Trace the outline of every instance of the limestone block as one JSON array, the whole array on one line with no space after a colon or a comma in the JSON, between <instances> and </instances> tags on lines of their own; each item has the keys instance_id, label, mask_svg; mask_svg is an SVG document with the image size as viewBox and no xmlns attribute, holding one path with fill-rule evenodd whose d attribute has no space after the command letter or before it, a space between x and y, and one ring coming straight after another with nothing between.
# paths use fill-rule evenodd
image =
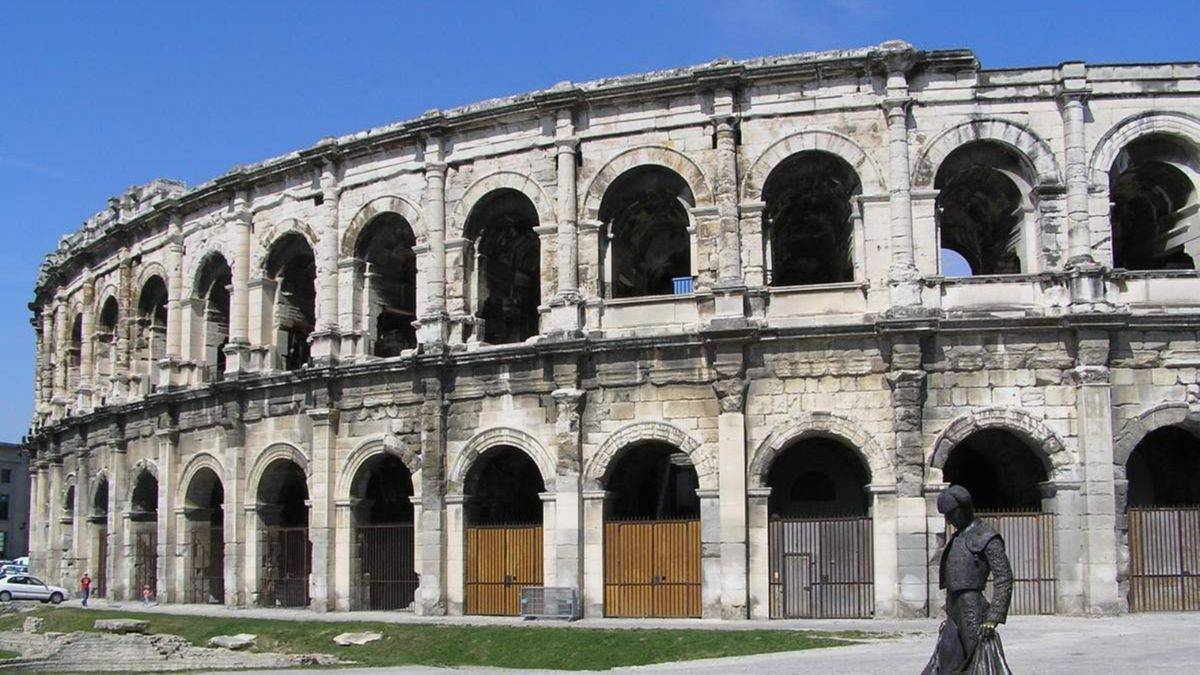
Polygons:
<instances>
[{"instance_id":1,"label":"limestone block","mask_svg":"<svg viewBox=\"0 0 1200 675\"><path fill-rule=\"evenodd\" d=\"M340 634L334 637L333 640L338 646L353 646L362 645L382 639L382 634L375 632L349 632Z\"/></svg>"},{"instance_id":2,"label":"limestone block","mask_svg":"<svg viewBox=\"0 0 1200 675\"><path fill-rule=\"evenodd\" d=\"M28 617L24 619L22 630L26 633L37 633L41 632L44 625L44 619L39 617Z\"/></svg>"},{"instance_id":3,"label":"limestone block","mask_svg":"<svg viewBox=\"0 0 1200 675\"><path fill-rule=\"evenodd\" d=\"M102 632L120 634L133 633L148 634L149 630L149 622L145 620L121 619L107 619L103 620L96 620L94 624L94 629Z\"/></svg>"},{"instance_id":4,"label":"limestone block","mask_svg":"<svg viewBox=\"0 0 1200 675\"><path fill-rule=\"evenodd\" d=\"M225 635L221 635L215 636L208 641L207 646L232 650L242 650L251 648L255 646L257 636L254 634L246 634Z\"/></svg>"}]
</instances>

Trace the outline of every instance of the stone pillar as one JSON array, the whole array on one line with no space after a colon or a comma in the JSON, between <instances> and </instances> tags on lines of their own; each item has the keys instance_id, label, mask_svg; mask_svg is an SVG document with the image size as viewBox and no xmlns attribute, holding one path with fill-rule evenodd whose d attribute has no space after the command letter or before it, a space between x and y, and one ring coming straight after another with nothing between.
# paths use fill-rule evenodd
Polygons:
<instances>
[{"instance_id":1,"label":"stone pillar","mask_svg":"<svg viewBox=\"0 0 1200 675\"><path fill-rule=\"evenodd\" d=\"M913 235L908 127L909 110L912 100L908 95L906 76L902 69L895 69L888 73L888 91L883 103L888 128L889 174L889 195L891 214L889 285L893 313L906 314L921 306L919 274L916 268Z\"/></svg>"},{"instance_id":2,"label":"stone pillar","mask_svg":"<svg viewBox=\"0 0 1200 675\"><path fill-rule=\"evenodd\" d=\"M339 231L338 222L338 208L340 193L338 186L337 167L333 160L327 158L321 166L320 181L323 202L320 209L319 237L315 253L316 263L316 326L311 338L311 357L314 364L327 365L336 361L339 350L338 340L339 330L338 306L339 302L338 273Z\"/></svg>"},{"instance_id":3,"label":"stone pillar","mask_svg":"<svg viewBox=\"0 0 1200 675\"><path fill-rule=\"evenodd\" d=\"M543 537L543 585L549 587L561 585L557 582L557 559L556 555L558 539L557 533L556 504L557 495L553 492L547 491L539 494L543 509L542 519Z\"/></svg>"},{"instance_id":4,"label":"stone pillar","mask_svg":"<svg viewBox=\"0 0 1200 675\"><path fill-rule=\"evenodd\" d=\"M312 468L310 484L309 538L312 546L312 558L310 580L311 609L318 612L325 612L333 608L334 597L331 592L334 568L333 551L334 520L333 485L336 479L336 451L338 416L336 410L328 408L317 408L307 411L312 423Z\"/></svg>"},{"instance_id":5,"label":"stone pillar","mask_svg":"<svg viewBox=\"0 0 1200 675\"><path fill-rule=\"evenodd\" d=\"M171 601L180 603L195 602L203 603L207 599L192 596L189 587L189 578L194 566L193 548L191 544L191 530L186 509L181 504L173 509L174 532L176 533L174 552L175 559L172 571L172 584Z\"/></svg>"},{"instance_id":6,"label":"stone pillar","mask_svg":"<svg viewBox=\"0 0 1200 675\"><path fill-rule=\"evenodd\" d=\"M749 558L748 573L749 581L749 615L751 619L770 619L770 584L772 580L770 576L769 551L769 503L770 487L756 487L747 490L749 532L748 530Z\"/></svg>"},{"instance_id":7,"label":"stone pillar","mask_svg":"<svg viewBox=\"0 0 1200 675\"><path fill-rule=\"evenodd\" d=\"M225 502L223 512L225 606L230 607L243 607L249 603L251 589L244 585L247 567L255 562L246 547L247 516L254 517L253 513L247 513L245 504L246 484L245 449L240 416L235 416L226 429L224 441L223 486Z\"/></svg>"},{"instance_id":8,"label":"stone pillar","mask_svg":"<svg viewBox=\"0 0 1200 675\"><path fill-rule=\"evenodd\" d=\"M76 396L76 404L84 410L90 410L92 406L92 395L94 382L95 368L94 330L95 280L89 273L83 284L82 293L80 359L77 392L73 392ZM68 331L73 329L69 326Z\"/></svg>"},{"instance_id":9,"label":"stone pillar","mask_svg":"<svg viewBox=\"0 0 1200 675\"><path fill-rule=\"evenodd\" d=\"M608 493L602 490L589 490L581 493L583 508L583 553L584 565L583 592L581 600L584 617L602 617L604 613L604 515L605 502Z\"/></svg>"},{"instance_id":10,"label":"stone pillar","mask_svg":"<svg viewBox=\"0 0 1200 675\"><path fill-rule=\"evenodd\" d=\"M875 617L893 617L898 615L899 592L898 557L899 553L897 524L898 518L896 491L895 485L880 484L866 486L871 497L872 537L872 549L874 576Z\"/></svg>"},{"instance_id":11,"label":"stone pillar","mask_svg":"<svg viewBox=\"0 0 1200 675\"><path fill-rule=\"evenodd\" d=\"M51 404L60 396L58 389L57 372L58 366L63 358L63 353L57 341L57 333L55 317L56 311L52 304L48 304L42 308L42 341L41 346L43 357L44 380L42 393L45 401Z\"/></svg>"},{"instance_id":12,"label":"stone pillar","mask_svg":"<svg viewBox=\"0 0 1200 675\"><path fill-rule=\"evenodd\" d=\"M429 305L417 308L419 317L417 324L418 342L425 349L440 350L447 340L449 330L446 303L446 259L445 236L446 224L445 201L446 165L443 159L443 140L440 135L432 135L426 139L425 160L425 191L422 204L422 216L424 220L429 248L426 296Z\"/></svg>"},{"instance_id":13,"label":"stone pillar","mask_svg":"<svg viewBox=\"0 0 1200 675\"><path fill-rule=\"evenodd\" d=\"M1068 266L1093 265L1097 262L1092 254L1089 227L1088 188L1088 163L1085 128L1086 122L1086 101L1090 92L1087 83L1085 63L1063 63L1061 68L1062 86L1059 98L1064 130L1064 138L1066 169L1065 176L1067 195L1068 241Z\"/></svg>"},{"instance_id":14,"label":"stone pillar","mask_svg":"<svg viewBox=\"0 0 1200 675\"><path fill-rule=\"evenodd\" d=\"M421 499L420 518L416 531L419 540L416 547L420 555L416 562L420 581L415 600L415 612L420 615L443 615L447 613L447 588L455 588L449 578L449 564L455 560L451 555L456 555L461 570L461 502L459 502L457 539L449 539L447 524L449 506L443 509L445 440L445 415L439 379L430 376L424 382L425 397L422 407L420 490ZM459 548L452 552L448 543L456 543ZM461 572L457 588L461 589Z\"/></svg>"},{"instance_id":15,"label":"stone pillar","mask_svg":"<svg viewBox=\"0 0 1200 675\"><path fill-rule=\"evenodd\" d=\"M234 196L231 215L227 217L226 226L231 241L234 258L230 263L232 268L232 291L230 297L230 315L229 340L225 347L226 361L226 374L236 374L248 369L249 334L249 296L251 237L251 213L248 192L240 189Z\"/></svg>"},{"instance_id":16,"label":"stone pillar","mask_svg":"<svg viewBox=\"0 0 1200 675\"><path fill-rule=\"evenodd\" d=\"M65 294L60 291L56 298L56 317L55 321L56 331L55 343L57 347L55 385L55 410L56 416L61 417L65 412L65 406L70 402L74 392L68 390L69 375L68 374L70 358L70 319L66 302Z\"/></svg>"},{"instance_id":17,"label":"stone pillar","mask_svg":"<svg viewBox=\"0 0 1200 675\"><path fill-rule=\"evenodd\" d=\"M1076 405L1079 456L1082 463L1083 490L1080 496L1085 555L1082 579L1085 610L1090 613L1117 613L1121 604L1117 581L1117 555L1111 384L1108 365L1110 340L1106 330L1080 329L1078 333L1077 367L1068 373L1077 386Z\"/></svg>"},{"instance_id":18,"label":"stone pillar","mask_svg":"<svg viewBox=\"0 0 1200 675\"><path fill-rule=\"evenodd\" d=\"M937 509L937 498L944 489L950 486L947 482L930 482L924 486L925 503L923 528L925 533L924 557L926 561L924 573L925 587L921 592L928 606L927 612L918 616L943 617L945 597L940 585L940 555L946 543L946 524L944 516ZM901 565L904 559L904 537L911 534L911 528L915 527L916 512L909 500L898 501L897 507L905 508L907 512L898 511L897 522ZM910 569L900 569L900 596L899 615L904 616L916 616L911 609L917 589L904 575L911 573Z\"/></svg>"},{"instance_id":19,"label":"stone pillar","mask_svg":"<svg viewBox=\"0 0 1200 675\"><path fill-rule=\"evenodd\" d=\"M745 324L745 281L742 276L741 256L742 250L739 213L736 132L736 118L733 112L733 93L726 89L719 89L714 95L714 106L726 111L713 116L716 162L715 194L717 209L718 232L716 257L717 261L717 278L712 288L714 295L714 321L724 327L737 327Z\"/></svg>"},{"instance_id":20,"label":"stone pillar","mask_svg":"<svg viewBox=\"0 0 1200 675\"><path fill-rule=\"evenodd\" d=\"M94 578L96 572L90 569L91 561L91 534L89 525L91 476L90 471L90 452L85 448L78 448L77 455L75 501L73 505L74 513L72 526L73 556L77 562L77 572L81 573L86 572Z\"/></svg>"},{"instance_id":21,"label":"stone pillar","mask_svg":"<svg viewBox=\"0 0 1200 675\"><path fill-rule=\"evenodd\" d=\"M159 363L159 370L157 384L160 388L166 388L177 383L175 374L178 362L183 359L183 343L182 336L185 292L183 274L183 259L184 249L182 235L182 219L179 213L171 213L168 235L169 242L166 246L168 283L166 347L166 353Z\"/></svg>"},{"instance_id":22,"label":"stone pillar","mask_svg":"<svg viewBox=\"0 0 1200 675\"><path fill-rule=\"evenodd\" d=\"M354 591L358 583L359 574L353 563L357 557L356 544L354 537L354 520L353 511L358 499L340 499L335 501L334 550L334 588L334 608L338 611L348 611L354 609L368 609L356 606L357 596Z\"/></svg>"},{"instance_id":23,"label":"stone pillar","mask_svg":"<svg viewBox=\"0 0 1200 675\"><path fill-rule=\"evenodd\" d=\"M891 338L891 365L886 376L892 391L895 436L896 504L896 558L899 598L896 614L902 617L924 616L928 613L927 542L927 505L923 490L925 458L922 424L926 376L923 367L922 351L919 334L898 334Z\"/></svg>"},{"instance_id":24,"label":"stone pillar","mask_svg":"<svg viewBox=\"0 0 1200 675\"><path fill-rule=\"evenodd\" d=\"M129 543L128 539L130 531L127 514L129 489L127 485L126 448L123 442L109 446L109 461L110 479L108 512L109 516L108 537L108 569L107 574L109 598L113 600L133 599L130 589L128 576L132 566L128 553Z\"/></svg>"},{"instance_id":25,"label":"stone pillar","mask_svg":"<svg viewBox=\"0 0 1200 675\"><path fill-rule=\"evenodd\" d=\"M362 274L367 264L354 258L341 258L337 266L338 287L339 358L344 361L352 361L372 351L371 344L367 334L374 321L368 304L363 302L361 297L366 289L366 282ZM420 296L423 272L418 261L417 284L418 290L417 307L422 306L424 298ZM424 260L414 246L414 252L422 262Z\"/></svg>"},{"instance_id":26,"label":"stone pillar","mask_svg":"<svg viewBox=\"0 0 1200 675\"><path fill-rule=\"evenodd\" d=\"M444 614L457 615L464 615L465 607L464 586L465 582L464 509L466 498L463 494L445 496L446 529L445 548L446 557L445 564L445 609Z\"/></svg>"},{"instance_id":27,"label":"stone pillar","mask_svg":"<svg viewBox=\"0 0 1200 675\"><path fill-rule=\"evenodd\" d=\"M157 464L158 468L157 523L157 555L156 588L159 602L178 602L182 599L177 595L173 584L176 559L176 524L174 492L178 481L176 474L177 459L178 431L162 423L155 432L158 447Z\"/></svg>"},{"instance_id":28,"label":"stone pillar","mask_svg":"<svg viewBox=\"0 0 1200 675\"><path fill-rule=\"evenodd\" d=\"M1082 482L1070 480L1052 480L1039 485L1042 495L1042 511L1053 515L1053 544L1056 612L1062 614L1081 614L1087 612L1086 579L1088 574L1086 521Z\"/></svg>"},{"instance_id":29,"label":"stone pillar","mask_svg":"<svg viewBox=\"0 0 1200 675\"><path fill-rule=\"evenodd\" d=\"M581 479L582 454L581 441L581 419L586 392L576 389L557 389L552 395L556 405L555 435L557 459L557 474L553 491L556 497L551 504L554 509L554 530L545 529L546 536L554 544L554 586L574 588L582 598L583 557Z\"/></svg>"},{"instance_id":30,"label":"stone pillar","mask_svg":"<svg viewBox=\"0 0 1200 675\"><path fill-rule=\"evenodd\" d=\"M743 405L748 382L740 377L715 383L720 411L717 422L718 440L719 511L720 523L721 617L728 619L744 619L748 617L747 568L747 520L746 477L747 470L745 417Z\"/></svg>"},{"instance_id":31,"label":"stone pillar","mask_svg":"<svg viewBox=\"0 0 1200 675\"><path fill-rule=\"evenodd\" d=\"M571 110L563 109L558 112L556 127L557 194L556 199L557 232L556 236L557 270L557 292L550 301L551 313L547 334L569 337L577 336L582 326L582 297L578 282L579 262L578 255L579 245L577 224L578 220L576 154L578 139L574 137L574 127Z\"/></svg>"},{"instance_id":32,"label":"stone pillar","mask_svg":"<svg viewBox=\"0 0 1200 675\"><path fill-rule=\"evenodd\" d=\"M30 471L29 536L30 567L44 567L46 558L46 551L43 532L44 520L41 509L43 503L44 485L46 479L40 465L36 465L31 462Z\"/></svg>"},{"instance_id":33,"label":"stone pillar","mask_svg":"<svg viewBox=\"0 0 1200 675\"><path fill-rule=\"evenodd\" d=\"M62 455L51 456L48 465L48 484L46 492L42 498L42 504L45 510L46 538L46 564L47 576L57 581L61 574L63 552L61 546L61 516L63 481Z\"/></svg>"},{"instance_id":34,"label":"stone pillar","mask_svg":"<svg viewBox=\"0 0 1200 675\"><path fill-rule=\"evenodd\" d=\"M721 547L721 526L720 489L701 489L696 491L700 501L701 555L701 594L702 618L721 618L723 613L722 599L723 589Z\"/></svg>"}]
</instances>

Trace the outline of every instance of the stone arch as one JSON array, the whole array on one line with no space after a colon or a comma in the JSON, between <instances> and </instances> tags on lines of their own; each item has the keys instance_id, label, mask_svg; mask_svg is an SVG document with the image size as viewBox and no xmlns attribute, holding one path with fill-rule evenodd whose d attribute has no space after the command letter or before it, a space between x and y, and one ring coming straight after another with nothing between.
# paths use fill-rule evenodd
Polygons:
<instances>
[{"instance_id":1,"label":"stone arch","mask_svg":"<svg viewBox=\"0 0 1200 675\"><path fill-rule=\"evenodd\" d=\"M217 476L223 487L227 483L223 465L219 459L209 452L203 451L191 456L185 464L181 472L177 490L177 504L186 504L187 492L194 477L201 469L209 469Z\"/></svg>"},{"instance_id":2,"label":"stone arch","mask_svg":"<svg viewBox=\"0 0 1200 675\"><path fill-rule=\"evenodd\" d=\"M256 457L247 482L247 504L253 504L257 503L258 488L267 468L275 461L279 459L286 459L292 461L301 468L305 475L305 483L311 483L312 469L308 456L300 447L289 442L276 442L269 445ZM307 485L307 489L311 491L311 485Z\"/></svg>"},{"instance_id":3,"label":"stone arch","mask_svg":"<svg viewBox=\"0 0 1200 675\"><path fill-rule=\"evenodd\" d=\"M351 219L341 241L340 258L345 259L353 258L358 240L363 230L376 216L386 213L395 213L403 217L408 223L419 246L426 241L426 234L421 219L421 210L403 197L388 195L373 199L362 206Z\"/></svg>"},{"instance_id":4,"label":"stone arch","mask_svg":"<svg viewBox=\"0 0 1200 675\"><path fill-rule=\"evenodd\" d=\"M1115 465L1123 468L1128 462L1135 448L1150 433L1166 426L1179 426L1200 437L1200 411L1191 409L1186 403L1172 402L1154 406L1144 411L1137 416L1126 421L1115 435L1113 451Z\"/></svg>"},{"instance_id":5,"label":"stone arch","mask_svg":"<svg viewBox=\"0 0 1200 675\"><path fill-rule=\"evenodd\" d=\"M531 434L511 427L496 427L478 433L472 437L458 454L448 474L448 494L462 494L468 472L482 454L497 446L510 446L518 448L534 461L543 479L546 491L552 491L556 472L557 462Z\"/></svg>"},{"instance_id":6,"label":"stone arch","mask_svg":"<svg viewBox=\"0 0 1200 675\"><path fill-rule=\"evenodd\" d=\"M776 166L793 155L807 151L819 151L829 153L843 160L857 173L863 189L863 195L884 194L887 190L883 172L872 156L856 142L848 137L829 130L815 129L800 132L783 138L775 142L755 159L742 182L741 193L743 201L761 201L762 190L769 176Z\"/></svg>"},{"instance_id":7,"label":"stone arch","mask_svg":"<svg viewBox=\"0 0 1200 675\"><path fill-rule=\"evenodd\" d=\"M109 479L109 473L107 469L100 469L89 481L88 487L87 504L87 511L89 515L94 511L95 501L101 486L106 485L110 493L113 488ZM107 510L107 503L105 506Z\"/></svg>"},{"instance_id":8,"label":"stone arch","mask_svg":"<svg viewBox=\"0 0 1200 675\"><path fill-rule=\"evenodd\" d=\"M676 172L690 186L696 207L708 207L715 206L714 192L711 182L697 164L685 155L676 150L663 146L641 146L622 151L610 159L595 175L589 185L582 203L581 220L598 221L601 202L607 189L617 178L628 170L642 165L657 165Z\"/></svg>"},{"instance_id":9,"label":"stone arch","mask_svg":"<svg viewBox=\"0 0 1200 675\"><path fill-rule=\"evenodd\" d=\"M128 473L131 488L136 480L139 473L146 470L156 481L160 479L157 465L153 460L147 459L141 459L132 465Z\"/></svg>"},{"instance_id":10,"label":"stone arch","mask_svg":"<svg viewBox=\"0 0 1200 675\"><path fill-rule=\"evenodd\" d=\"M689 455L697 474L700 490L717 489L717 463L711 452L707 452L700 442L684 431L668 422L635 422L625 426L609 435L585 465L583 475L585 486L594 489L600 486L618 453L632 444L648 441L657 441L673 445Z\"/></svg>"},{"instance_id":11,"label":"stone arch","mask_svg":"<svg viewBox=\"0 0 1200 675\"><path fill-rule=\"evenodd\" d=\"M111 298L114 301L118 309L118 318L127 311L122 305L119 292L115 284L109 283L104 286L99 293L96 293L93 309L94 324L98 324L102 312L104 307Z\"/></svg>"},{"instance_id":12,"label":"stone arch","mask_svg":"<svg viewBox=\"0 0 1200 675\"><path fill-rule=\"evenodd\" d=\"M1153 134L1168 135L1184 141L1200 155L1200 118L1185 113L1172 111L1145 111L1128 117L1119 122L1102 136L1092 153L1090 164L1091 188L1107 190L1110 171L1122 149L1139 138Z\"/></svg>"},{"instance_id":13,"label":"stone arch","mask_svg":"<svg viewBox=\"0 0 1200 675\"><path fill-rule=\"evenodd\" d=\"M151 262L142 266L140 270L134 287L137 294L137 304L140 304L141 295L144 290L147 283L152 277L157 276L161 278L165 286L169 288L169 276L164 266L157 262Z\"/></svg>"},{"instance_id":14,"label":"stone arch","mask_svg":"<svg viewBox=\"0 0 1200 675\"><path fill-rule=\"evenodd\" d=\"M264 227L256 238L258 245L252 249L250 270L258 270L261 274L271 248L278 240L286 235L295 233L302 236L316 257L319 239L315 233L306 223L294 218L289 218ZM232 268L233 263L227 259Z\"/></svg>"},{"instance_id":15,"label":"stone arch","mask_svg":"<svg viewBox=\"0 0 1200 675\"><path fill-rule=\"evenodd\" d=\"M774 461L794 443L809 438L830 438L841 442L851 448L867 469L871 483L887 483L893 472L886 454L871 434L851 419L828 412L800 412L789 420L777 425L755 450L748 465L747 482L748 488L766 487L766 480Z\"/></svg>"},{"instance_id":16,"label":"stone arch","mask_svg":"<svg viewBox=\"0 0 1200 675\"><path fill-rule=\"evenodd\" d=\"M1047 476L1051 478L1069 471L1072 462L1061 440L1043 421L1020 409L995 407L981 409L966 413L953 420L937 437L930 461L930 468L943 469L953 448L975 432L985 429L1002 429L1013 433L1027 443L1043 464Z\"/></svg>"},{"instance_id":17,"label":"stone arch","mask_svg":"<svg viewBox=\"0 0 1200 675\"><path fill-rule=\"evenodd\" d=\"M353 450L338 474L334 496L335 500L348 500L352 498L351 491L356 475L368 461L381 454L393 454L402 461L412 477L415 489L421 468L419 449L413 449L404 444L397 448L389 447L386 436L381 435L363 441Z\"/></svg>"},{"instance_id":18,"label":"stone arch","mask_svg":"<svg viewBox=\"0 0 1200 675\"><path fill-rule=\"evenodd\" d=\"M554 203L539 184L531 178L523 174L511 171L497 171L474 181L466 190L456 205L454 223L458 236L463 236L466 221L475 205L484 197L498 189L512 189L525 195L532 203L538 215L538 226L544 226L557 222L554 213Z\"/></svg>"},{"instance_id":19,"label":"stone arch","mask_svg":"<svg viewBox=\"0 0 1200 675\"><path fill-rule=\"evenodd\" d=\"M220 256L232 272L234 268L234 259L224 245L214 242L210 242L195 255L184 254L184 274L183 278L186 285L183 291L185 297L194 297L201 274L209 260L216 256Z\"/></svg>"},{"instance_id":20,"label":"stone arch","mask_svg":"<svg viewBox=\"0 0 1200 675\"><path fill-rule=\"evenodd\" d=\"M1018 156L1038 186L1057 186L1063 183L1057 160L1053 150L1048 143L1027 127L1015 122L998 118L988 117L961 122L938 133L926 143L912 167L913 186L931 187L942 163L953 151L966 144L977 141L989 141L1006 147Z\"/></svg>"}]
</instances>

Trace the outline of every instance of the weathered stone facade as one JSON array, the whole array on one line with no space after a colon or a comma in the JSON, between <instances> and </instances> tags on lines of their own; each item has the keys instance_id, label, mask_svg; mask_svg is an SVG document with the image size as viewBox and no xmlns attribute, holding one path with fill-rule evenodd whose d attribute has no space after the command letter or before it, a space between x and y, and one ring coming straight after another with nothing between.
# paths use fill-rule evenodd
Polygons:
<instances>
[{"instance_id":1,"label":"weathered stone facade","mask_svg":"<svg viewBox=\"0 0 1200 675\"><path fill-rule=\"evenodd\" d=\"M1200 176L1200 64L1115 65L983 70L969 50L922 52L903 42L867 49L728 62L550 89L443 112L340 138L231 172L193 189L165 179L129 190L62 242L43 267L32 306L38 345L31 540L36 568L68 583L98 562L104 537L109 594L134 596L136 532L156 531L158 596L184 602L192 553L184 533L198 509L189 493L196 475L217 476L223 497L225 603L239 606L257 600L268 471L288 460L303 471L312 555L308 592L316 611L353 607L352 526L358 470L382 454L398 457L411 474L419 586L414 609L429 614L464 611L464 517L472 467L497 445L517 448L534 461L543 481L544 582L579 589L587 614L604 613L603 532L606 475L626 447L656 440L686 453L695 470L702 533L703 615L731 618L768 615L767 535L772 461L802 439L831 437L852 450L869 472L875 615L910 616L938 612L935 555L944 526L932 502L953 449L979 430L1004 429L1025 443L1043 464L1042 509L1053 513L1058 612L1119 612L1129 558L1124 536L1125 463L1142 437L1165 425L1200 427L1200 275L1191 269L1121 270L1109 189L1119 172L1153 154L1190 180ZM672 180L687 234L685 285L674 294L620 296L621 253L611 204L625 177L650 167ZM798 168L798 183L844 195L847 270L834 280L781 285L784 242L770 230L781 219L772 172L794 157L823 157L848 178ZM961 246L977 277L943 276L939 250L950 246L951 193L970 183L940 170L966 156L972 178L997 156L1017 206L996 198L1006 222L1002 274ZM415 283L388 301L380 278L408 262L376 263L363 257L365 232L384 215L406 223ZM1171 250L1194 255L1195 192L1172 210ZM515 274L497 311L487 307L520 251L537 252L535 289ZM536 327L526 339L515 324L521 294L536 291ZM154 515L137 504L134 481L148 473L158 485ZM531 225L490 250L485 235L518 220ZM400 306L395 351L383 336L388 303Z\"/></svg>"}]
</instances>

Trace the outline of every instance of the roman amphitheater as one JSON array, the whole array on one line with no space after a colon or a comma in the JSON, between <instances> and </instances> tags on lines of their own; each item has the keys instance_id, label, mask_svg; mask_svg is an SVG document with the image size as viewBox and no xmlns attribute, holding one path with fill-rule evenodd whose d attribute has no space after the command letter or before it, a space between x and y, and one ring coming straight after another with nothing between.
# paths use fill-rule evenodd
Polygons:
<instances>
[{"instance_id":1,"label":"roman amphitheater","mask_svg":"<svg viewBox=\"0 0 1200 675\"><path fill-rule=\"evenodd\" d=\"M86 570L109 599L137 598L145 585L163 602L308 607L315 611L393 609L425 614L518 614L523 588L570 588L586 616L802 617L925 616L941 612L936 558L947 534L934 497L949 482L965 484L1004 535L1016 569L1016 612L1099 613L1200 608L1200 142L1200 64L1082 64L986 71L970 50L924 51L899 41L862 49L732 61L552 87L364 131L231 171L197 187L163 179L122 192L45 258L30 307L37 348L32 451L34 570L69 587Z\"/></svg>"}]
</instances>

